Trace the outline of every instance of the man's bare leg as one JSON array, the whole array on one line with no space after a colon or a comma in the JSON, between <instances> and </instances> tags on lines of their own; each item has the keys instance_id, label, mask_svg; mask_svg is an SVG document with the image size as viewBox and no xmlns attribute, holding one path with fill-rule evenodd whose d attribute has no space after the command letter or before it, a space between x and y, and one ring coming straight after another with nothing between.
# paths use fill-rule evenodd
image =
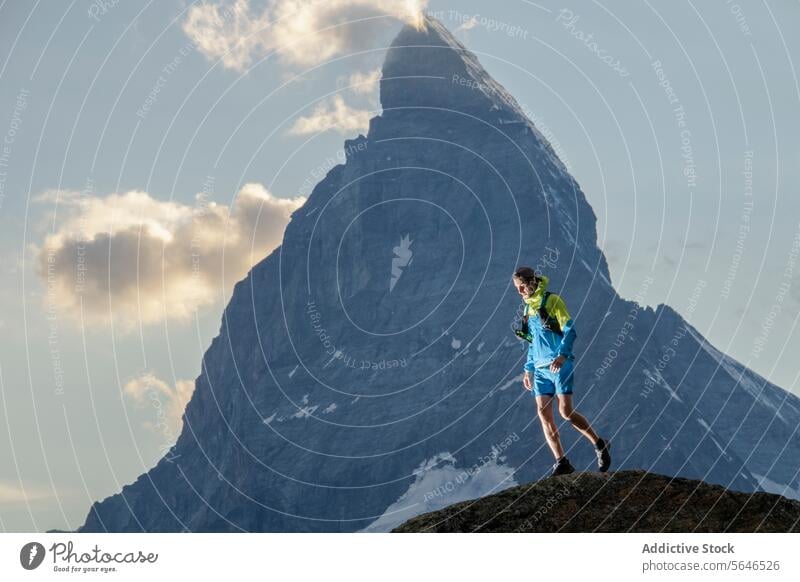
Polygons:
<instances>
[{"instance_id":1,"label":"man's bare leg","mask_svg":"<svg viewBox=\"0 0 800 582\"><path fill-rule=\"evenodd\" d=\"M554 420L553 413L553 396L541 396L537 395L536 398L538 415L543 429L544 435L551 450L557 460L564 456L563 448L561 444L557 426Z\"/></svg>"},{"instance_id":2,"label":"man's bare leg","mask_svg":"<svg viewBox=\"0 0 800 582\"><path fill-rule=\"evenodd\" d=\"M558 394L559 407L559 411L562 417L573 425L573 427L586 437L594 446L598 440L598 436L585 417L576 411L573 406L571 394Z\"/></svg>"}]
</instances>

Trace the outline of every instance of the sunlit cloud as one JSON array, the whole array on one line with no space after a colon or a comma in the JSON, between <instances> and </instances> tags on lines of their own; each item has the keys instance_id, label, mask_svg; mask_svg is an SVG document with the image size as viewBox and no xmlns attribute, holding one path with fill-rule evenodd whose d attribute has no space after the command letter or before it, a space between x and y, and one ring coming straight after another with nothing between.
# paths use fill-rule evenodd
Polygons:
<instances>
[{"instance_id":1,"label":"sunlit cloud","mask_svg":"<svg viewBox=\"0 0 800 582\"><path fill-rule=\"evenodd\" d=\"M381 76L381 69L377 68L373 70L365 72L358 71L350 75L348 82L348 86L349 90L358 95L363 95L372 97L377 95Z\"/></svg>"},{"instance_id":2,"label":"sunlit cloud","mask_svg":"<svg viewBox=\"0 0 800 582\"><path fill-rule=\"evenodd\" d=\"M347 76L338 77L337 84L342 91L334 96L323 100L316 106L310 115L299 117L288 131L291 135L307 135L325 131L335 131L344 135L367 132L370 118L377 114L380 109L379 98L379 83L381 76L381 69L377 68L369 71L357 71ZM368 109L350 104L345 95L355 96L358 100L369 105Z\"/></svg>"},{"instance_id":3,"label":"sunlit cloud","mask_svg":"<svg viewBox=\"0 0 800 582\"><path fill-rule=\"evenodd\" d=\"M346 103L341 95L335 95L331 100L319 103L310 115L298 118L290 129L290 133L297 135L305 135L318 133L323 131L334 130L343 134L366 133L372 113L367 110L352 107Z\"/></svg>"},{"instance_id":4,"label":"sunlit cloud","mask_svg":"<svg viewBox=\"0 0 800 582\"><path fill-rule=\"evenodd\" d=\"M274 52L288 63L303 65L316 64L338 55L368 47L379 29L386 24L384 19L362 21L376 16L383 16L421 27L426 0L269 0L264 8L254 8L248 0L236 0L228 3L203 3L191 8L183 25L184 32L208 59L221 62L227 68L244 71L257 59Z\"/></svg>"},{"instance_id":5,"label":"sunlit cloud","mask_svg":"<svg viewBox=\"0 0 800 582\"><path fill-rule=\"evenodd\" d=\"M247 183L238 193L231 207L208 201L203 194L197 194L195 206L159 200L142 191L115 193L103 197L72 191L48 191L36 198L41 203L59 201L57 227L45 239L42 245L33 247L38 273L46 288L45 308L88 324L114 324L128 331L139 324L152 324L166 319L186 320L203 307L226 298L236 282L243 278L251 267L279 245L291 214L305 202L305 198L284 199L273 196L261 184Z\"/></svg>"},{"instance_id":6,"label":"sunlit cloud","mask_svg":"<svg viewBox=\"0 0 800 582\"><path fill-rule=\"evenodd\" d=\"M458 27L456 31L466 30L470 30L476 27L478 23L477 16L473 16Z\"/></svg>"},{"instance_id":7,"label":"sunlit cloud","mask_svg":"<svg viewBox=\"0 0 800 582\"><path fill-rule=\"evenodd\" d=\"M193 393L195 385L193 380L178 380L173 386L155 376L151 373L145 373L128 381L123 388L123 393L138 406L154 411L154 418L150 420L145 420L143 424L145 428L165 437L169 445L173 444L180 433L183 425L182 418L185 408Z\"/></svg>"},{"instance_id":8,"label":"sunlit cloud","mask_svg":"<svg viewBox=\"0 0 800 582\"><path fill-rule=\"evenodd\" d=\"M15 483L5 480L0 480L0 506L5 505L13 505L22 503L54 498L56 495L53 490L37 486L26 486L22 487L19 483Z\"/></svg>"}]
</instances>

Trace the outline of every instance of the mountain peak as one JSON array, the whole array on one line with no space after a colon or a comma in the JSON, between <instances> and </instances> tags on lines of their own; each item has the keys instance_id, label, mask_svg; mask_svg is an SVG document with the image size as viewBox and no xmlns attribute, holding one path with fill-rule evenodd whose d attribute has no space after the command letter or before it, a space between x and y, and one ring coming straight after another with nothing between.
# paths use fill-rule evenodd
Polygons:
<instances>
[{"instance_id":1,"label":"mountain peak","mask_svg":"<svg viewBox=\"0 0 800 582\"><path fill-rule=\"evenodd\" d=\"M464 50L464 47L440 21L432 16L425 14L420 19L419 23L407 24L402 28L393 42L393 46L397 45L404 46L444 46L456 49Z\"/></svg>"},{"instance_id":2,"label":"mountain peak","mask_svg":"<svg viewBox=\"0 0 800 582\"><path fill-rule=\"evenodd\" d=\"M417 26L409 24L404 26L392 43L383 65L381 85L381 101L384 111L407 108L427 108L448 109L484 118L496 118L499 111L507 120L509 115L516 120L524 120L525 116L518 104L485 70L474 53L465 48L442 23L426 14Z\"/></svg>"}]
</instances>

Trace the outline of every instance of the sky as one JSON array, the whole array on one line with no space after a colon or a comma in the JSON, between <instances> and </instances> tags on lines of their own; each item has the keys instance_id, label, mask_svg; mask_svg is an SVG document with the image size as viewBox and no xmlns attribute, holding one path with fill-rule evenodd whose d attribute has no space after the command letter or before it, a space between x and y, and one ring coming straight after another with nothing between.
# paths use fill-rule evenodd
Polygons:
<instances>
[{"instance_id":1,"label":"sky","mask_svg":"<svg viewBox=\"0 0 800 582\"><path fill-rule=\"evenodd\" d=\"M800 4L794 1L594 2L338 0L298 3L288 0L117 2L0 0L0 497L0 531L72 530L82 524L92 502L113 494L153 466L175 440L203 353L220 328L222 310L236 281L280 243L285 225L319 179L340 159L344 140L365 132L369 118L380 113L376 86L385 49L404 22L415 22L423 8L441 20L521 104L579 182L598 218L598 237L618 293L648 305L670 304L717 347L779 386L800 395L797 322L800 311L800 195L800 130L799 40L789 25L800 20Z\"/></svg>"}]
</instances>

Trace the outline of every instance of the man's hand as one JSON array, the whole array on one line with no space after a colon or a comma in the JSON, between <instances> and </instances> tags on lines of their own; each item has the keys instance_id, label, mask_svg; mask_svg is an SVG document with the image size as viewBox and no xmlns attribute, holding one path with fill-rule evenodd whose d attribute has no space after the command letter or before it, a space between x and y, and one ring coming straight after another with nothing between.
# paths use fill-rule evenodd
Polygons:
<instances>
[{"instance_id":1,"label":"man's hand","mask_svg":"<svg viewBox=\"0 0 800 582\"><path fill-rule=\"evenodd\" d=\"M560 354L551 362L550 369L551 372L558 372L561 367L566 360L566 357Z\"/></svg>"},{"instance_id":2,"label":"man's hand","mask_svg":"<svg viewBox=\"0 0 800 582\"><path fill-rule=\"evenodd\" d=\"M525 372L523 376L523 384L525 389L529 391L533 390L532 389L531 376L530 372L526 371Z\"/></svg>"}]
</instances>

